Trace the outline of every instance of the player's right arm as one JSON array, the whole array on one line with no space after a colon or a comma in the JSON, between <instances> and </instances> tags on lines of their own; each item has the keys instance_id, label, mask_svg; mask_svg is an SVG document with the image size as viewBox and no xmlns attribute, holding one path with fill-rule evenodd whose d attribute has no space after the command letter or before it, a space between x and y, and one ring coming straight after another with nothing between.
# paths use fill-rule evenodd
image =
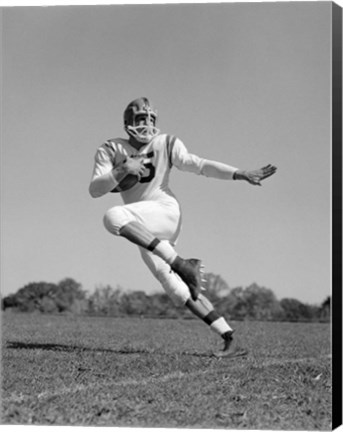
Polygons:
<instances>
[{"instance_id":1,"label":"player's right arm","mask_svg":"<svg viewBox=\"0 0 343 432\"><path fill-rule=\"evenodd\" d=\"M111 191L129 174L137 175L139 176L143 174L145 168L141 159L135 159L128 157L121 160L116 163L113 148L106 146L101 146L96 152L92 178L89 187L89 193L94 198L100 197Z\"/></svg>"}]
</instances>

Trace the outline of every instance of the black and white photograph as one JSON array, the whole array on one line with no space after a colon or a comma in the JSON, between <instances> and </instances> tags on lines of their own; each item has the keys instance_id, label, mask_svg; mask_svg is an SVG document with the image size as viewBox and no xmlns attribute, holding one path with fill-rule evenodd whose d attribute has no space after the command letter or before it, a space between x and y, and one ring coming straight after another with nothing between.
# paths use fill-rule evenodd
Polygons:
<instances>
[{"instance_id":1,"label":"black and white photograph","mask_svg":"<svg viewBox=\"0 0 343 432\"><path fill-rule=\"evenodd\" d=\"M333 430L342 423L341 273L342 127L342 7L330 1L149 3L1 5L1 340L1 425L240 430Z\"/></svg>"}]
</instances>

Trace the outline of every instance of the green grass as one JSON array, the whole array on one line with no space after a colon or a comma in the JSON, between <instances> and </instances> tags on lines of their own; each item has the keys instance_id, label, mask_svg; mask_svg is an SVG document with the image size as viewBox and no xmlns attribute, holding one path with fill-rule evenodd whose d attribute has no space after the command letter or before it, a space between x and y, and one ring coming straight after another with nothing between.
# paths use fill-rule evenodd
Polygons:
<instances>
[{"instance_id":1,"label":"green grass","mask_svg":"<svg viewBox=\"0 0 343 432\"><path fill-rule=\"evenodd\" d=\"M330 325L316 324L241 322L233 323L237 337L250 352L249 358L232 360L214 358L210 354L221 346L221 340L199 320L168 320L125 318L101 318L4 313L2 324L2 363L3 367L2 398L2 424L34 424L148 427L249 429L324 430L331 429L331 386Z\"/></svg>"}]
</instances>

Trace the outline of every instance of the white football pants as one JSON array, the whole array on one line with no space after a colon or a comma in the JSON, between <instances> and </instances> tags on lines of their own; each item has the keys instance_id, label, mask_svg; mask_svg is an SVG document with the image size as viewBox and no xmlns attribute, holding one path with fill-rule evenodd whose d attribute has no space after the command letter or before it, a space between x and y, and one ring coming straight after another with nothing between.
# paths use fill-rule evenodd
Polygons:
<instances>
[{"instance_id":1,"label":"white football pants","mask_svg":"<svg viewBox=\"0 0 343 432\"><path fill-rule=\"evenodd\" d=\"M108 210L104 217L104 225L109 232L115 235L119 235L120 229L130 222L134 221L142 224L156 237L162 241L167 241L174 247L176 243L181 230L181 212L178 202L174 199L170 198L162 201L142 201L121 206L116 206ZM189 289L179 276L172 272L170 266L162 258L143 248L139 247L143 260L154 276L160 283L167 294L177 306L183 306L190 297Z\"/></svg>"}]
</instances>

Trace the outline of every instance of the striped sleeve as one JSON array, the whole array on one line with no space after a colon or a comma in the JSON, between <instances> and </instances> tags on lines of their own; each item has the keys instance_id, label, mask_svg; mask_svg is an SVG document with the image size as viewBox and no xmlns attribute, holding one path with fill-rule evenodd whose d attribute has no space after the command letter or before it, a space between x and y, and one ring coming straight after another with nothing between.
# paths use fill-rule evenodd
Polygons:
<instances>
[{"instance_id":1,"label":"striped sleeve","mask_svg":"<svg viewBox=\"0 0 343 432\"><path fill-rule=\"evenodd\" d=\"M191 172L197 174L201 174L201 170L203 161L203 159L193 154L189 153L187 149L181 140L177 138L174 139L173 144L171 151L171 159L174 166L183 171Z\"/></svg>"},{"instance_id":2,"label":"striped sleeve","mask_svg":"<svg viewBox=\"0 0 343 432\"><path fill-rule=\"evenodd\" d=\"M175 145L176 137L172 135L167 135L166 139L167 141L167 150L169 165L170 169L173 165L173 159L172 155L174 146Z\"/></svg>"}]
</instances>

